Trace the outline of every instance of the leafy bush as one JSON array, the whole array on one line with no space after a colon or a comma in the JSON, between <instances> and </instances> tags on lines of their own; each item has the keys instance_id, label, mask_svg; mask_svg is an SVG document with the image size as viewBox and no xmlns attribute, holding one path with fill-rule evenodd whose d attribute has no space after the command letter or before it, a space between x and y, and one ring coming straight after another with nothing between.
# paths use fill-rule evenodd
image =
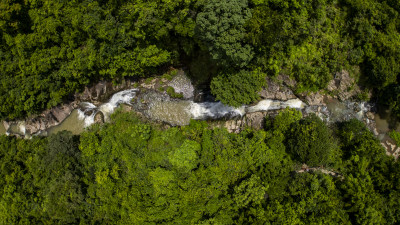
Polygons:
<instances>
[{"instance_id":1,"label":"leafy bush","mask_svg":"<svg viewBox=\"0 0 400 225\"><path fill-rule=\"evenodd\" d=\"M389 136L394 140L397 146L400 146L400 132L398 132L394 130L390 132L389 131Z\"/></svg>"},{"instance_id":2,"label":"leafy bush","mask_svg":"<svg viewBox=\"0 0 400 225\"><path fill-rule=\"evenodd\" d=\"M286 144L288 153L292 155L293 159L302 163L305 163L310 166L314 166L325 165L329 163L330 158L333 151L336 147L332 138L332 134L328 128L321 119L314 114L302 120L300 120L292 126L286 137Z\"/></svg>"},{"instance_id":3,"label":"leafy bush","mask_svg":"<svg viewBox=\"0 0 400 225\"><path fill-rule=\"evenodd\" d=\"M231 106L238 107L244 104L249 104L259 99L258 93L261 89L261 88L265 83L265 74L255 71L251 72L249 71L242 70L238 72L230 74L228 73L222 73L215 77L213 79L211 83L211 93L217 97L215 98L223 103Z\"/></svg>"},{"instance_id":4,"label":"leafy bush","mask_svg":"<svg viewBox=\"0 0 400 225\"><path fill-rule=\"evenodd\" d=\"M326 137L326 129L315 116L301 120L299 111L287 109L275 118L273 127L269 131L247 129L239 133L228 133L227 129L211 128L205 121L192 121L190 126L165 128L141 122L133 113L118 112L111 116L112 123L87 130L78 137L65 131L49 137L26 140L8 136L0 136L0 223L6 224L215 224L396 224L400 219L400 163L384 153L383 148L370 131L358 119L339 124L337 134L340 148L346 154L339 154L339 158L345 162L338 170L338 177L329 173L330 167L301 173L295 170L291 159L285 151L285 139L278 134L284 132L286 137L309 154L318 144L322 149L330 139ZM302 161L299 157L293 160Z\"/></svg>"},{"instance_id":5,"label":"leafy bush","mask_svg":"<svg viewBox=\"0 0 400 225\"><path fill-rule=\"evenodd\" d=\"M383 90L380 94L379 103L384 106L388 107L392 112L393 115L399 119L400 119L400 86L397 84L391 84L393 85L389 85L383 89Z\"/></svg>"},{"instance_id":6,"label":"leafy bush","mask_svg":"<svg viewBox=\"0 0 400 225\"><path fill-rule=\"evenodd\" d=\"M183 94L181 93L176 93L173 87L169 86L168 86L166 90L167 94L173 98L177 98L181 99L183 98Z\"/></svg>"},{"instance_id":7,"label":"leafy bush","mask_svg":"<svg viewBox=\"0 0 400 225\"><path fill-rule=\"evenodd\" d=\"M220 0L218 1L207 1L202 11L198 14L196 19L197 37L204 42L212 56L219 63L225 66L235 65L240 67L244 67L249 63L253 56L252 47L244 42L245 35L246 35L244 26L247 20L251 18L251 10L249 9L247 0Z\"/></svg>"}]
</instances>

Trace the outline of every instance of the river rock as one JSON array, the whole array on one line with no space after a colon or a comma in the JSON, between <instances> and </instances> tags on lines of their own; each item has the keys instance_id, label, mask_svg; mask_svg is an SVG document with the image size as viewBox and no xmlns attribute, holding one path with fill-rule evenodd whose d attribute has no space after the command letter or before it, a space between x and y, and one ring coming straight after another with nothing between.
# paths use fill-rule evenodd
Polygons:
<instances>
[{"instance_id":1,"label":"river rock","mask_svg":"<svg viewBox=\"0 0 400 225\"><path fill-rule=\"evenodd\" d=\"M262 129L264 128L265 124L265 118L270 116L274 117L279 114L280 110L270 110L272 111L256 112L248 113L244 116L242 118L230 120L225 121L224 126L230 133L239 133L239 132L247 127L250 127L257 130Z\"/></svg>"},{"instance_id":2,"label":"river rock","mask_svg":"<svg viewBox=\"0 0 400 225\"><path fill-rule=\"evenodd\" d=\"M111 85L108 82L102 81L100 82L94 86L94 91L93 89L94 95L92 95L92 101L96 101L100 100L101 96L106 94L107 92L107 87Z\"/></svg>"},{"instance_id":3,"label":"river rock","mask_svg":"<svg viewBox=\"0 0 400 225\"><path fill-rule=\"evenodd\" d=\"M27 122L26 127L26 131L31 134L33 134L39 132L41 130L46 128L46 126L43 120L36 118L33 119Z\"/></svg>"},{"instance_id":4,"label":"river rock","mask_svg":"<svg viewBox=\"0 0 400 225\"><path fill-rule=\"evenodd\" d=\"M369 112L366 113L366 117L371 120L374 120L375 118L375 117L374 113L373 113L369 111Z\"/></svg>"},{"instance_id":5,"label":"river rock","mask_svg":"<svg viewBox=\"0 0 400 225\"><path fill-rule=\"evenodd\" d=\"M400 152L400 147L397 147L393 154L392 154L395 159L397 160L399 158Z\"/></svg>"},{"instance_id":6,"label":"river rock","mask_svg":"<svg viewBox=\"0 0 400 225\"><path fill-rule=\"evenodd\" d=\"M102 112L97 112L94 118L94 123L101 124L105 123L104 122L104 116Z\"/></svg>"},{"instance_id":7,"label":"river rock","mask_svg":"<svg viewBox=\"0 0 400 225\"><path fill-rule=\"evenodd\" d=\"M66 117L70 115L70 114L74 108L72 105L64 104L65 105L58 106L51 109L50 112L54 117L57 121L59 123L63 121Z\"/></svg>"},{"instance_id":8,"label":"river rock","mask_svg":"<svg viewBox=\"0 0 400 225\"><path fill-rule=\"evenodd\" d=\"M156 88L157 83L158 79L156 78L152 78L150 82L147 81L147 79L143 79L140 83L140 86L143 88L151 90L155 90Z\"/></svg>"},{"instance_id":9,"label":"river rock","mask_svg":"<svg viewBox=\"0 0 400 225\"><path fill-rule=\"evenodd\" d=\"M82 93L78 94L75 95L75 102L79 103L80 102L90 102L96 105L108 100L111 95L115 93L124 89L130 88L134 85L132 81L128 79L124 79L120 83L116 84L111 83L113 82L107 81L101 81L94 85L89 87L85 87L84 91Z\"/></svg>"},{"instance_id":10,"label":"river rock","mask_svg":"<svg viewBox=\"0 0 400 225\"><path fill-rule=\"evenodd\" d=\"M306 94L305 100L308 105L325 105L324 100L324 96L319 92L315 92L317 93L308 94L308 95Z\"/></svg>"},{"instance_id":11,"label":"river rock","mask_svg":"<svg viewBox=\"0 0 400 225\"><path fill-rule=\"evenodd\" d=\"M333 94L338 98L343 101L347 100L352 98L361 92L360 88L356 84L356 82L354 78L350 76L349 72L345 70L336 73L334 79L333 79L328 83L327 90L331 92Z\"/></svg>"},{"instance_id":12,"label":"river rock","mask_svg":"<svg viewBox=\"0 0 400 225\"><path fill-rule=\"evenodd\" d=\"M101 81L95 85L91 87L85 87L85 89L83 93L79 95L78 94L75 98L80 100L81 101L91 102L95 104L100 102L103 96L104 95L113 90L111 82Z\"/></svg>"},{"instance_id":13,"label":"river rock","mask_svg":"<svg viewBox=\"0 0 400 225\"><path fill-rule=\"evenodd\" d=\"M296 98L291 89L283 84L280 84L277 82L268 77L267 79L266 77L266 85L267 87L262 89L259 93L260 96L265 99L273 99L283 101Z\"/></svg>"},{"instance_id":14,"label":"river rock","mask_svg":"<svg viewBox=\"0 0 400 225\"><path fill-rule=\"evenodd\" d=\"M76 102L73 102L69 104L65 104L58 106L51 108L53 109L43 111L40 115L28 118L25 121L25 127L27 132L26 133L30 135L43 131L53 126L57 125L67 118L71 113L73 109L77 107L77 106Z\"/></svg>"},{"instance_id":15,"label":"river rock","mask_svg":"<svg viewBox=\"0 0 400 225\"><path fill-rule=\"evenodd\" d=\"M256 112L252 113L249 113L245 115L245 119L246 125L251 127L255 129L261 129L264 127L265 121L265 117L266 117L268 113L266 112Z\"/></svg>"},{"instance_id":16,"label":"river rock","mask_svg":"<svg viewBox=\"0 0 400 225\"><path fill-rule=\"evenodd\" d=\"M182 93L184 98L187 99L193 98L194 96L194 89L195 89L189 77L188 78L183 70L179 70L177 73L177 74L167 85L174 88L175 92L178 93Z\"/></svg>"},{"instance_id":17,"label":"river rock","mask_svg":"<svg viewBox=\"0 0 400 225\"><path fill-rule=\"evenodd\" d=\"M10 125L10 123L6 121L2 121L4 127L6 131L9 129Z\"/></svg>"},{"instance_id":18,"label":"river rock","mask_svg":"<svg viewBox=\"0 0 400 225\"><path fill-rule=\"evenodd\" d=\"M372 129L373 134L376 136L380 135L379 134L379 133L376 127Z\"/></svg>"},{"instance_id":19,"label":"river rock","mask_svg":"<svg viewBox=\"0 0 400 225\"><path fill-rule=\"evenodd\" d=\"M336 90L338 88L339 84L339 80L335 79L333 79L328 83L327 88L327 90L332 92Z\"/></svg>"}]
</instances>

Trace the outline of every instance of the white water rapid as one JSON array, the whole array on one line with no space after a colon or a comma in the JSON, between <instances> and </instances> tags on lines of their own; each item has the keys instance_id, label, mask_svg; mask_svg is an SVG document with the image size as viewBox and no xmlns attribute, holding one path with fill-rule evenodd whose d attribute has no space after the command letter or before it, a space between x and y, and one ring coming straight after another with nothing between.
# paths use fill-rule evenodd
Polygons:
<instances>
[{"instance_id":1,"label":"white water rapid","mask_svg":"<svg viewBox=\"0 0 400 225\"><path fill-rule=\"evenodd\" d=\"M79 119L84 121L85 128L86 127L87 127L94 123L94 119L96 114L100 112L104 115L104 119L106 122L109 121L110 115L114 112L115 108L121 104L124 104L131 105L131 101L136 95L139 90L140 89L128 89L114 94L108 102L103 104L98 107L97 107L93 104L89 102L84 102L80 104L81 108L78 111L78 117Z\"/></svg>"},{"instance_id":2,"label":"white water rapid","mask_svg":"<svg viewBox=\"0 0 400 225\"><path fill-rule=\"evenodd\" d=\"M180 126L189 124L191 119L200 120L205 120L209 119L213 120L222 119L231 119L237 117L241 117L248 113L272 110L281 109L287 107L301 109L306 105L299 99L291 99L293 100L283 101L263 100L254 106L248 106L244 105L240 107L236 108L225 105L220 102L205 102L197 103L189 100L171 101L154 101L150 104L150 108L146 112L147 116L153 119L165 122L174 125L180 125Z\"/></svg>"},{"instance_id":3,"label":"white water rapid","mask_svg":"<svg viewBox=\"0 0 400 225\"><path fill-rule=\"evenodd\" d=\"M257 104L255 106L247 107L246 111L249 112L255 112L262 111L275 110L284 108L288 107L291 108L302 109L307 105L304 103L299 99L293 99L285 101L278 101L266 99L261 101Z\"/></svg>"},{"instance_id":4,"label":"white water rapid","mask_svg":"<svg viewBox=\"0 0 400 225\"><path fill-rule=\"evenodd\" d=\"M169 123L173 125L188 125L191 119L201 120L210 119L215 119L241 117L247 113L280 109L287 107L301 109L306 105L299 99L291 99L293 100L283 101L263 100L254 106L243 106L236 108L225 105L220 102L207 102L197 103L188 100L172 101L164 101L154 100L150 102L149 109L145 112L150 118ZM136 97L139 90L137 89L128 89L114 94L108 102L97 107L93 104L88 102L82 102L78 111L78 118L84 122L84 126L87 127L95 122L95 115L99 112L103 113L105 122L109 121L110 116L118 105L123 104L132 105L131 100Z\"/></svg>"},{"instance_id":5,"label":"white water rapid","mask_svg":"<svg viewBox=\"0 0 400 225\"><path fill-rule=\"evenodd\" d=\"M197 103L191 102L189 109L188 109L193 119L202 120L211 118L212 119L216 119L225 117L229 117L242 116L245 114L245 106L244 106L237 108L232 107L228 106L225 105L220 102L209 102Z\"/></svg>"}]
</instances>

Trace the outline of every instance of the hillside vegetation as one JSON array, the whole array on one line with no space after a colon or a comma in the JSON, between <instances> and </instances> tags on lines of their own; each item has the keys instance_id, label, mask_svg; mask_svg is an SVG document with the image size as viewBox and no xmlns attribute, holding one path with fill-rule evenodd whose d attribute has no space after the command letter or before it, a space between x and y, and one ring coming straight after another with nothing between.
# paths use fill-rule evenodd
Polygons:
<instances>
[{"instance_id":1,"label":"hillside vegetation","mask_svg":"<svg viewBox=\"0 0 400 225\"><path fill-rule=\"evenodd\" d=\"M52 1L46 0L0 1L0 118L12 119L32 114L61 103L86 86L102 79L117 81L124 77L141 77L150 76L171 65L190 66L194 81L212 83L212 93L224 103L236 106L253 101L257 92L264 83L262 78L249 82L238 82L237 79L246 80L250 73L258 77L275 76L281 73L289 75L298 81L296 92L315 91L325 88L336 72L346 69L359 79L363 86L375 90L383 103L389 103L400 116L400 97L397 80L400 69L400 21L399 17L400 3L396 0L379 1L373 0L222 0L215 1L197 0L178 0L174 1L160 0L104 0Z\"/></svg>"},{"instance_id":2,"label":"hillside vegetation","mask_svg":"<svg viewBox=\"0 0 400 225\"><path fill-rule=\"evenodd\" d=\"M294 110L285 110L274 119L268 119L267 129L257 131L248 129L238 134L229 133L224 129L210 129L206 122L193 121L189 126L164 129L139 121L132 113L116 113L111 123L101 127L95 126L78 137L64 131L46 138L26 140L0 136L0 224L207 224L398 224L400 220L400 164L386 154L379 142L360 121L354 120L340 124L334 129L330 129L315 116L302 119L302 114ZM301 173L297 172L304 163L313 168L322 167L339 175L331 175L318 168Z\"/></svg>"}]
</instances>

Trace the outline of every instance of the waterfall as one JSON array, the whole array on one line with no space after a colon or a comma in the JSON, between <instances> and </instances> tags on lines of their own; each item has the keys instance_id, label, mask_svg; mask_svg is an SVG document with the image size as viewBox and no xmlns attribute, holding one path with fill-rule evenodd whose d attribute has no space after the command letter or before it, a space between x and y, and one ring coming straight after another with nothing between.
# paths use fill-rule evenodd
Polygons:
<instances>
[{"instance_id":1,"label":"waterfall","mask_svg":"<svg viewBox=\"0 0 400 225\"><path fill-rule=\"evenodd\" d=\"M240 108L235 108L225 105L220 102L211 102L197 103L191 102L190 106L189 111L192 116L193 119L208 119L231 118L237 116L243 116L245 113L245 106L239 107Z\"/></svg>"},{"instance_id":2,"label":"waterfall","mask_svg":"<svg viewBox=\"0 0 400 225\"><path fill-rule=\"evenodd\" d=\"M134 105L130 101L137 96L139 89L129 89L114 94L107 102L97 106L89 102L83 102L79 105L78 114L78 119L84 122L84 127L87 127L91 125L95 122L95 117L97 113L102 113L104 117L105 122L109 121L111 115L120 104L127 104L135 107L137 104L148 107L142 110L149 118L161 121L166 122L172 125L178 125L180 126L189 124L190 119L202 120L211 119L230 119L243 116L247 113L281 109L287 107L301 109L305 107L305 105L300 99L293 99L285 101L268 100L263 100L253 106L244 105L237 108L225 105L220 102L204 102L198 103L188 100L171 100L167 97L159 96L158 97L152 92L148 92L138 97L148 103L144 104L140 101L137 101Z\"/></svg>"},{"instance_id":3,"label":"waterfall","mask_svg":"<svg viewBox=\"0 0 400 225\"><path fill-rule=\"evenodd\" d=\"M272 110L280 109L288 107L300 109L304 108L305 104L299 99L294 99L283 102L271 100L263 100L254 106L248 106L244 105L238 108L227 106L220 102L205 102L197 103L189 100L169 101L155 100L151 103L149 108L146 112L146 114L149 118L161 121L166 122L172 125L180 125L180 126L189 124L190 119L201 120L205 120L209 119L213 120L222 119L230 119L243 116L247 113Z\"/></svg>"},{"instance_id":4,"label":"waterfall","mask_svg":"<svg viewBox=\"0 0 400 225\"><path fill-rule=\"evenodd\" d=\"M303 109L306 105L299 99L292 99L282 102L284 101L276 101L267 99L261 101L257 104L255 106L247 107L247 112L251 113L252 112L266 111L271 110L275 110L284 108L288 107L290 108Z\"/></svg>"},{"instance_id":5,"label":"waterfall","mask_svg":"<svg viewBox=\"0 0 400 225\"><path fill-rule=\"evenodd\" d=\"M139 90L140 89L129 89L117 93L112 96L110 100L106 103L102 104L98 107L97 107L93 104L89 102L83 102L80 104L80 108L78 111L78 117L79 119L84 121L85 127L87 127L94 123L94 119L96 114L100 111L104 116L105 121L109 121L109 119L110 115L114 112L115 108L121 104L126 104L131 105L131 101L136 95Z\"/></svg>"},{"instance_id":6,"label":"waterfall","mask_svg":"<svg viewBox=\"0 0 400 225\"><path fill-rule=\"evenodd\" d=\"M76 110L65 120L57 126L53 130L65 129L69 129L75 132L80 132L84 128L93 124L97 113L102 113L105 122L110 121L110 116L120 104L126 104L132 106L134 110L138 111L150 119L158 121L162 121L174 126L179 126L188 125L191 119L200 120L207 120L230 119L241 117L248 113L260 112L273 110L277 110L289 107L301 110L306 114L311 113L315 113L322 119L330 122L343 121L352 118L364 119L367 112L371 111L372 104L364 102L343 102L333 99L328 99L325 106L308 106L299 99L292 99L285 101L266 99L260 101L254 105L243 105L237 108L225 105L223 103L211 101L205 102L195 102L192 100L185 100L171 99L167 94L154 91L145 90L138 96L139 90L135 88L121 91L114 94L107 102L97 106L89 102L82 102ZM25 125L25 121L16 121L11 123L10 127L5 132L7 135L12 134L27 135L28 130ZM138 101L131 102L136 96ZM52 132L49 128L45 131ZM370 120L366 119L367 123ZM42 135L42 132L37 134Z\"/></svg>"}]
</instances>

